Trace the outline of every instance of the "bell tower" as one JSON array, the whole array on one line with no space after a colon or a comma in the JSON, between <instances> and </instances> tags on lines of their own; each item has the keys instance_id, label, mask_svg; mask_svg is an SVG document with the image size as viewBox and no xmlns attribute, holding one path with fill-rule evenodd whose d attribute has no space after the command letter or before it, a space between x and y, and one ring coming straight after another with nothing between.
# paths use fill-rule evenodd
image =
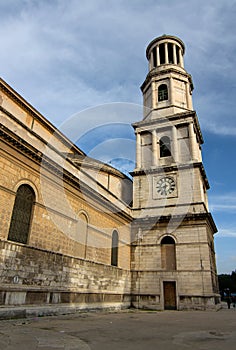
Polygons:
<instances>
[{"instance_id":1,"label":"bell tower","mask_svg":"<svg viewBox=\"0 0 236 350\"><path fill-rule=\"evenodd\" d=\"M143 120L133 124L136 136L136 168L132 174L134 186L133 209L134 222L132 229L132 283L133 305L139 307L158 309L201 309L218 307L219 299L213 237L217 230L212 217L208 210L207 192L209 185L205 171L202 163L201 150L203 139L196 113L193 109L192 98L193 85L191 76L184 68L184 58L185 46L179 38L168 35L164 35L153 40L147 47L146 54L149 64L149 71L144 82L141 87L144 107Z\"/></svg>"}]
</instances>

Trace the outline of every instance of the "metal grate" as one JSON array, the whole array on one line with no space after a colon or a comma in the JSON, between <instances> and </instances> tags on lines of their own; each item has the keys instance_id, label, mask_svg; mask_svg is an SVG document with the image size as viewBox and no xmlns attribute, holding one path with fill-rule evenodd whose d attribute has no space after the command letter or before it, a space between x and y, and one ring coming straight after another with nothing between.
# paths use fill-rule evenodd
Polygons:
<instances>
[{"instance_id":1,"label":"metal grate","mask_svg":"<svg viewBox=\"0 0 236 350\"><path fill-rule=\"evenodd\" d=\"M9 232L8 239L9 240L21 243L27 243L28 239L29 232L31 220L33 205L35 199L35 195L33 190L30 186L26 185L21 185L18 189L15 200L11 221Z\"/></svg>"}]
</instances>

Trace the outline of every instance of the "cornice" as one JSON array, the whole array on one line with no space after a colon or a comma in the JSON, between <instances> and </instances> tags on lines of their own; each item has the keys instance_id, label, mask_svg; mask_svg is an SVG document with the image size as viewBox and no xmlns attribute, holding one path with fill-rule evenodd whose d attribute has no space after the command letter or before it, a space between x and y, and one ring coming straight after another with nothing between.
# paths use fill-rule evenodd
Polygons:
<instances>
[{"instance_id":1,"label":"cornice","mask_svg":"<svg viewBox=\"0 0 236 350\"><path fill-rule=\"evenodd\" d=\"M69 159L77 168L81 168L80 167L82 163L84 167L88 167L101 170L108 174L112 174L113 175L121 178L125 178L131 181L131 179L129 178L124 174L111 166L93 158L86 156L81 150L81 153L77 152L78 153L66 153L58 152L55 148L50 146L50 144L45 141L45 140L19 120L13 115L1 106L0 107L0 111L1 111L24 128L25 130L33 135L42 142L46 146L53 149L56 152L65 158ZM80 151L80 149L77 150Z\"/></svg>"},{"instance_id":2,"label":"cornice","mask_svg":"<svg viewBox=\"0 0 236 350\"><path fill-rule=\"evenodd\" d=\"M99 169L100 172L103 172L110 175L113 175L120 178L129 180L131 183L132 181L128 176L116 169L111 166L96 159L86 156L87 157L68 154L67 157L72 161L75 166L79 169L80 169L82 165L83 168L90 168L97 170Z\"/></svg>"},{"instance_id":3,"label":"cornice","mask_svg":"<svg viewBox=\"0 0 236 350\"><path fill-rule=\"evenodd\" d=\"M140 121L132 123L132 126L135 128L142 126L155 126L157 123L158 127L160 123L160 126L163 122L163 125L166 121L167 120L175 120L186 119L189 117L195 117L196 115L196 111L192 110L186 110L186 112L182 112L167 116L160 117L157 119L147 120L147 118L144 119ZM151 109L149 114L154 111L158 111L159 109L157 108L155 109Z\"/></svg>"},{"instance_id":4,"label":"cornice","mask_svg":"<svg viewBox=\"0 0 236 350\"><path fill-rule=\"evenodd\" d=\"M85 155L86 154L75 145L60 131L51 123L39 112L9 85L1 78L0 79L0 89L9 96L11 100L12 100L18 105L25 111L41 124L46 129L50 132L54 134L62 143L70 148L75 150L75 152ZM11 114L10 113L0 105L0 110L7 114ZM19 122L21 122L16 118L18 123Z\"/></svg>"},{"instance_id":5,"label":"cornice","mask_svg":"<svg viewBox=\"0 0 236 350\"><path fill-rule=\"evenodd\" d=\"M194 88L192 78L191 74L190 74L183 68L176 68L171 64L169 65L165 65L165 69L163 66L153 68L151 71L149 71L144 81L140 87L141 91L144 92L145 87L147 86L152 79L153 78L157 76L161 76L160 77L167 74L175 73L184 77L188 79L190 83L191 89L192 91Z\"/></svg>"},{"instance_id":6,"label":"cornice","mask_svg":"<svg viewBox=\"0 0 236 350\"><path fill-rule=\"evenodd\" d=\"M156 119L148 120L147 121L147 117L144 119L140 121L133 123L132 126L135 130L140 127L152 127L153 125L153 129L157 129L157 128L162 126L162 124L164 125L167 121L171 122L178 121L183 121L187 123L189 123L190 122L186 120L189 118L192 118L196 132L197 137L200 144L203 144L204 142L197 115L195 110L188 110L185 112L177 113L172 115L160 117ZM158 109L151 109L149 115L153 112L160 110Z\"/></svg>"},{"instance_id":7,"label":"cornice","mask_svg":"<svg viewBox=\"0 0 236 350\"><path fill-rule=\"evenodd\" d=\"M199 168L201 175L207 190L210 188L209 182L202 162L192 162L190 163L180 164L166 165L168 166L163 165L163 166L150 169L137 169L132 172L130 172L131 176L135 177L136 176L140 176L153 175L162 173L166 174L167 173L173 172L177 172L182 170L195 168Z\"/></svg>"},{"instance_id":8,"label":"cornice","mask_svg":"<svg viewBox=\"0 0 236 350\"><path fill-rule=\"evenodd\" d=\"M132 224L132 227L147 227L151 229L155 229L157 225L163 223L168 224L170 221L174 223L176 219L177 223L181 218L181 222L186 223L194 221L206 221L210 226L213 232L213 233L217 233L217 231L218 231L212 216L210 212L204 212L206 213L201 213L187 214L183 217L182 215L173 215L161 216L157 218L155 217L149 217L149 216L142 218L135 219Z\"/></svg>"},{"instance_id":9,"label":"cornice","mask_svg":"<svg viewBox=\"0 0 236 350\"><path fill-rule=\"evenodd\" d=\"M108 208L117 215L131 222L131 216L119 208L110 201L105 197L95 191L75 176L64 169L35 148L3 125L0 125L0 139L15 149L16 151L21 153L31 160L35 162L39 165L44 167L50 172L54 175L58 176L63 177L63 180L85 194L89 197ZM109 193L116 200L121 201L116 196L101 184L97 182L97 185ZM68 158L67 161L73 165L75 165ZM126 203L126 207L129 208L129 207ZM90 177L87 173L86 176Z\"/></svg>"}]
</instances>

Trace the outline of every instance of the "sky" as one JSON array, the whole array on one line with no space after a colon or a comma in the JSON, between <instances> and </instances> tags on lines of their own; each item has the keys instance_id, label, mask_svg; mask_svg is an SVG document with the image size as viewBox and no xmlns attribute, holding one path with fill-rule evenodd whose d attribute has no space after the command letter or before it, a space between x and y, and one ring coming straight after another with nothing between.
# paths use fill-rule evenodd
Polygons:
<instances>
[{"instance_id":1,"label":"sky","mask_svg":"<svg viewBox=\"0 0 236 350\"><path fill-rule=\"evenodd\" d=\"M125 159L127 167L133 167L135 143L130 123L141 119L141 109L142 99L140 87L146 76L148 68L145 52L148 43L154 38L163 34L168 34L180 37L186 45L185 68L192 76L194 85L193 98L194 108L197 112L204 139L203 150L203 161L211 187L208 194L211 211L219 231L215 236L215 243L218 273L231 273L236 267L236 166L235 161L236 139L236 117L235 113L236 81L235 59L236 55L236 0L168 0L164 1L152 0L40 0L0 0L1 23L0 76L57 127L65 133L70 129L69 137L91 156L103 155L103 160L114 165ZM73 125L74 120L77 124L76 133L68 127ZM108 154L107 149L116 150L116 154Z\"/></svg>"}]
</instances>

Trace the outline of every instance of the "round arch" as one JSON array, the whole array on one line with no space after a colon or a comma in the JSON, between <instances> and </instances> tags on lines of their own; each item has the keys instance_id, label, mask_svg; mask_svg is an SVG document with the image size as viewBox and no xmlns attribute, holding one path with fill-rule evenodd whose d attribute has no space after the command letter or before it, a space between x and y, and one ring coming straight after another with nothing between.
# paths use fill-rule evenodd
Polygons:
<instances>
[{"instance_id":1,"label":"round arch","mask_svg":"<svg viewBox=\"0 0 236 350\"><path fill-rule=\"evenodd\" d=\"M175 240L170 236L164 236L161 241L161 245L166 244L172 245L170 244L176 244Z\"/></svg>"},{"instance_id":2,"label":"round arch","mask_svg":"<svg viewBox=\"0 0 236 350\"><path fill-rule=\"evenodd\" d=\"M26 178L24 179L22 179L16 183L15 184L13 188L13 190L16 194L18 190L21 185L27 185L31 187L35 194L35 202L38 202L39 200L39 192L37 186L30 180Z\"/></svg>"},{"instance_id":3,"label":"round arch","mask_svg":"<svg viewBox=\"0 0 236 350\"><path fill-rule=\"evenodd\" d=\"M82 217L80 216L85 217L87 223L89 223L89 215L88 214L85 210L81 209L83 210L79 210L78 214L77 212L77 217L79 218Z\"/></svg>"},{"instance_id":4,"label":"round arch","mask_svg":"<svg viewBox=\"0 0 236 350\"><path fill-rule=\"evenodd\" d=\"M165 243L162 243L163 239L165 239L167 237L171 238L174 242L174 244L177 244L178 242L177 238L172 234L168 234L166 233L162 235L161 236L159 239L159 244L163 244Z\"/></svg>"},{"instance_id":5,"label":"round arch","mask_svg":"<svg viewBox=\"0 0 236 350\"><path fill-rule=\"evenodd\" d=\"M173 237L169 235L164 235L166 236L163 236L160 242L161 250L161 262L162 268L166 271L172 271L176 270L176 243Z\"/></svg>"}]
</instances>

